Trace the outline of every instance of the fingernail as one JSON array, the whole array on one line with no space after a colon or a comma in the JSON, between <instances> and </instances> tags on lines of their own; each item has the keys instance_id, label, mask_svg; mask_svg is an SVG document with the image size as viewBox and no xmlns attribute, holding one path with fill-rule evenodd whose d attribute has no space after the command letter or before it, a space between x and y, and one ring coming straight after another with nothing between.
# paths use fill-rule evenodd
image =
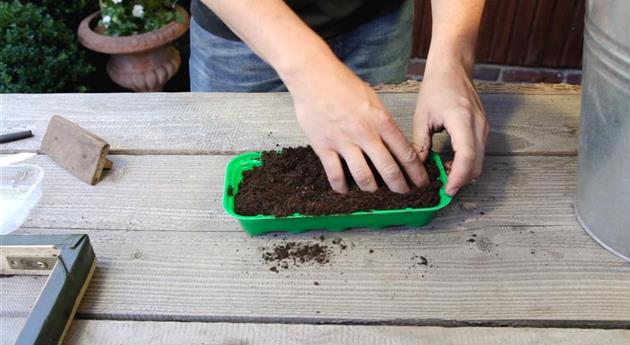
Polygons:
<instances>
[{"instance_id":1,"label":"fingernail","mask_svg":"<svg viewBox=\"0 0 630 345\"><path fill-rule=\"evenodd\" d=\"M408 186L406 184L403 189L402 187L398 193L401 194L406 194L410 192L410 190Z\"/></svg>"},{"instance_id":2,"label":"fingernail","mask_svg":"<svg viewBox=\"0 0 630 345\"><path fill-rule=\"evenodd\" d=\"M446 193L450 196L454 196L458 193L459 189L457 188L447 188Z\"/></svg>"},{"instance_id":3,"label":"fingernail","mask_svg":"<svg viewBox=\"0 0 630 345\"><path fill-rule=\"evenodd\" d=\"M428 176L428 174L423 175L425 176L419 176L414 183L417 187L424 187L428 186L430 182Z\"/></svg>"}]
</instances>

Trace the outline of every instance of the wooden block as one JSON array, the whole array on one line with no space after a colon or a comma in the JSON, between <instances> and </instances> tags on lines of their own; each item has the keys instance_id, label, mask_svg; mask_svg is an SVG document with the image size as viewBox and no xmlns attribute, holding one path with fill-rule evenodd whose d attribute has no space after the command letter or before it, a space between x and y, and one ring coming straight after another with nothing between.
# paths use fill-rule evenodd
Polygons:
<instances>
[{"instance_id":1,"label":"wooden block","mask_svg":"<svg viewBox=\"0 0 630 345\"><path fill-rule=\"evenodd\" d=\"M61 166L80 179L92 185L96 184L100 179L103 169L108 169L112 167L112 163L107 157L109 150L109 145L106 141L94 134L86 130L62 116L54 115L49 124L41 145L41 151L50 157Z\"/></svg>"}]
</instances>

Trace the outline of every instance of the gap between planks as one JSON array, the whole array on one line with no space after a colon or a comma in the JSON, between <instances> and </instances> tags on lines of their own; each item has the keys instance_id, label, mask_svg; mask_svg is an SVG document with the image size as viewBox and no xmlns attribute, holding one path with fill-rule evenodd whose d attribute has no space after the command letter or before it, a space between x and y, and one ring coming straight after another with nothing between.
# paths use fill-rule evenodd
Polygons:
<instances>
[{"instance_id":1,"label":"gap between planks","mask_svg":"<svg viewBox=\"0 0 630 345\"><path fill-rule=\"evenodd\" d=\"M127 316L105 315L99 315L95 314L85 315L78 314L75 320L92 321L140 322L169 323L173 322L182 323L201 323L205 324L220 323L241 324L245 323L261 325L308 325L317 326L322 325L345 326L360 326L377 327L382 326L405 327L480 328L496 328L500 327L519 328L546 329L550 328L559 329L591 329L608 330L625 329L630 330L630 320L555 320L551 319L531 320L514 320L510 319L496 320L457 320L435 319L398 319L376 320L348 319L304 318L288 318L232 317L199 317L186 315L150 316L142 316L141 321L137 318Z\"/></svg>"},{"instance_id":2,"label":"gap between planks","mask_svg":"<svg viewBox=\"0 0 630 345\"><path fill-rule=\"evenodd\" d=\"M434 344L449 345L501 345L505 344L518 345L544 344L565 345L626 345L630 339L630 330L605 330L506 328L472 328L468 327L456 328L426 327L367 326L309 325L206 323L145 322L129 321L88 321L80 320L75 322L67 341L67 345L96 345L143 344L162 345L183 343L213 345L250 344L262 345L291 344L334 344L363 345L377 344L416 345Z\"/></svg>"}]
</instances>

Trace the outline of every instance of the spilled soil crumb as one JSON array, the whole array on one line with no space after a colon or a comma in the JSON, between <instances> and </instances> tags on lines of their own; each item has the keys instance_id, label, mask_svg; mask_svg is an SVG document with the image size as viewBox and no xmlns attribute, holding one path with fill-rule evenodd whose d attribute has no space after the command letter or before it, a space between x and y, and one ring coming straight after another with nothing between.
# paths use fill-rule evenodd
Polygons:
<instances>
[{"instance_id":1,"label":"spilled soil crumb","mask_svg":"<svg viewBox=\"0 0 630 345\"><path fill-rule=\"evenodd\" d=\"M326 239L323 235L318 238L314 239L318 241L287 241L267 247L262 247L263 252L262 258L265 263L271 266L270 271L277 273L282 269L286 270L291 268L298 267L305 265L323 265L328 264L335 253L340 253L349 248L341 238L335 238L328 244L324 243Z\"/></svg>"},{"instance_id":2,"label":"spilled soil crumb","mask_svg":"<svg viewBox=\"0 0 630 345\"><path fill-rule=\"evenodd\" d=\"M427 266L428 265L428 261L426 257L424 256L415 255L410 259L417 265Z\"/></svg>"},{"instance_id":3,"label":"spilled soil crumb","mask_svg":"<svg viewBox=\"0 0 630 345\"><path fill-rule=\"evenodd\" d=\"M304 243L290 241L284 244L278 245L263 253L263 260L267 263L274 263L283 268L287 269L289 265L298 266L308 263L325 264L329 262L331 251L327 245Z\"/></svg>"},{"instance_id":4,"label":"spilled soil crumb","mask_svg":"<svg viewBox=\"0 0 630 345\"><path fill-rule=\"evenodd\" d=\"M275 240L269 239L272 243L259 248L262 252L261 258L264 264L269 265L269 271L275 273L288 272L299 269L300 267L311 268L316 268L333 264L336 256L340 255L349 256L348 250L356 248L360 250L367 250L368 255L373 254L375 250L367 246L358 246L353 242L348 242L339 237L327 237L322 235L313 237L308 240L289 240L285 237L281 239ZM414 271L424 276L433 266L428 258L422 255L414 254L409 258L410 264L404 271L406 279ZM313 286L320 286L320 281L313 280ZM345 272L341 271L338 275L343 276ZM285 276L290 279L290 274ZM393 257L392 252L389 257Z\"/></svg>"}]
</instances>

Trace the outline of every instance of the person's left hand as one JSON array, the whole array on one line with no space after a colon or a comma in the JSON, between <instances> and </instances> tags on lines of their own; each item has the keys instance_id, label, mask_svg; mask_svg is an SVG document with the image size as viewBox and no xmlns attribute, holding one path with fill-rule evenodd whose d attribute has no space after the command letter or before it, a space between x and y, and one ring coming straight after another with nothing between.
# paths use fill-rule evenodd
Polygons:
<instances>
[{"instance_id":1,"label":"person's left hand","mask_svg":"<svg viewBox=\"0 0 630 345\"><path fill-rule=\"evenodd\" d=\"M480 99L466 70L461 64L450 64L441 60L440 65L428 65L423 80L420 91L414 119L413 138L413 144L423 161L426 160L431 149L433 133L446 129L451 138L451 143L455 154L446 189L447 194L454 196L462 187L481 175L486 140L490 129Z\"/></svg>"}]
</instances>

